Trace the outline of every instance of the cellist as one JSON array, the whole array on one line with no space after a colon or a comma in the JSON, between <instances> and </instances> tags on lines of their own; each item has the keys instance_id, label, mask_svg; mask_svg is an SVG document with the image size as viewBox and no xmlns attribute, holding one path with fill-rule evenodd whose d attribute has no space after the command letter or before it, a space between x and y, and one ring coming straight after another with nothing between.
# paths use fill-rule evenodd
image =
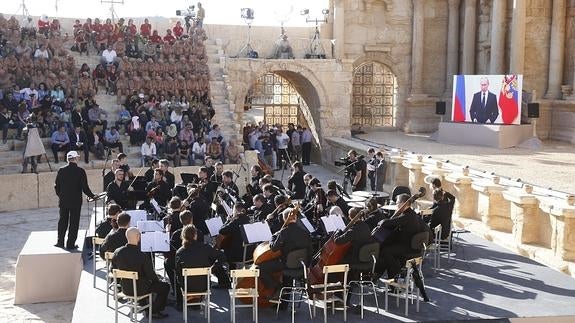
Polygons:
<instances>
[{"instance_id":1,"label":"cellist","mask_svg":"<svg viewBox=\"0 0 575 323\"><path fill-rule=\"evenodd\" d=\"M250 223L250 219L247 215L245 206L241 203L237 203L234 205L232 217L228 218L226 222L219 231L220 236L221 235L227 236L230 242L225 246L223 248L226 258L230 264L230 269L235 269L232 263L243 262L243 239L241 229L242 225Z\"/></svg>"},{"instance_id":2,"label":"cellist","mask_svg":"<svg viewBox=\"0 0 575 323\"><path fill-rule=\"evenodd\" d=\"M312 250L311 251L312 242L311 237L308 231L297 224L297 215L292 217L289 216L293 209L287 207L282 214L284 224L283 228L274 235L271 240L270 245L272 251L281 251L281 257L259 264L260 272L260 277L266 288L275 290L274 297L270 299L278 299L277 294L282 283L273 278L273 273L282 271L285 267L287 255L292 251L302 249L308 249L308 263Z\"/></svg>"}]
</instances>

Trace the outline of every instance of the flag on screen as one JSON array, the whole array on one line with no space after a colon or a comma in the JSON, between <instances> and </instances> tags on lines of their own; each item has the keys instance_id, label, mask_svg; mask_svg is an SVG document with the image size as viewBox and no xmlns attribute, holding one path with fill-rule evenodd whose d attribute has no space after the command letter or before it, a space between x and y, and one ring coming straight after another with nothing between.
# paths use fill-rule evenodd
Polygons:
<instances>
[{"instance_id":1,"label":"flag on screen","mask_svg":"<svg viewBox=\"0 0 575 323\"><path fill-rule=\"evenodd\" d=\"M503 79L498 103L501 111L502 120L504 124L513 124L515 119L518 117L519 110L518 93L517 89L518 87L517 75L505 75Z\"/></svg>"},{"instance_id":2,"label":"flag on screen","mask_svg":"<svg viewBox=\"0 0 575 323\"><path fill-rule=\"evenodd\" d=\"M466 114L465 89L465 75L456 75L455 96L454 100L454 104L453 121L458 122L464 122L466 118Z\"/></svg>"}]
</instances>

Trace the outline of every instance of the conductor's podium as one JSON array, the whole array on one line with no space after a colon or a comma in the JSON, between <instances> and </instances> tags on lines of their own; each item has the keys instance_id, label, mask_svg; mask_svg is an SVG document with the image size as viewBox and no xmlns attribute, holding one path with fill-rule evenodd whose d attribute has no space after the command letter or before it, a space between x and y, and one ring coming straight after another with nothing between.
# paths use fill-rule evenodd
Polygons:
<instances>
[{"instance_id":1,"label":"conductor's podium","mask_svg":"<svg viewBox=\"0 0 575 323\"><path fill-rule=\"evenodd\" d=\"M39 231L31 232L17 260L14 304L25 304L49 302L72 301L76 298L81 272L83 268L82 251L83 238L86 232L81 229L78 233L79 249L70 251L53 246L57 239L57 231Z\"/></svg>"}]
</instances>

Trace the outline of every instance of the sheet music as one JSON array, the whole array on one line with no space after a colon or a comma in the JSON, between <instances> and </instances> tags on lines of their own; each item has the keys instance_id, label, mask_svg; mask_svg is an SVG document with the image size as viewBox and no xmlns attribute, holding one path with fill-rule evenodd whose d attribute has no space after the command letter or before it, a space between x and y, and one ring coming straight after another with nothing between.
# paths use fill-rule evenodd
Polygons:
<instances>
[{"instance_id":1,"label":"sheet music","mask_svg":"<svg viewBox=\"0 0 575 323\"><path fill-rule=\"evenodd\" d=\"M339 230L338 229L344 230L346 226L344 222L342 217L338 215L329 215L331 216L327 216L321 217L321 219L328 234L329 233Z\"/></svg>"},{"instance_id":2,"label":"sheet music","mask_svg":"<svg viewBox=\"0 0 575 323\"><path fill-rule=\"evenodd\" d=\"M138 221L137 223L137 227L138 229L141 233L146 232L163 232L164 230L163 221Z\"/></svg>"},{"instance_id":3,"label":"sheet music","mask_svg":"<svg viewBox=\"0 0 575 323\"><path fill-rule=\"evenodd\" d=\"M141 236L141 252L170 252L169 233L159 232L143 232Z\"/></svg>"},{"instance_id":4,"label":"sheet music","mask_svg":"<svg viewBox=\"0 0 575 323\"><path fill-rule=\"evenodd\" d=\"M159 205L155 199L153 197L151 200L150 198L150 203L153 207L155 211L159 214L161 213L161 209Z\"/></svg>"},{"instance_id":5,"label":"sheet music","mask_svg":"<svg viewBox=\"0 0 575 323\"><path fill-rule=\"evenodd\" d=\"M316 232L314 228L307 218L304 217L299 219L301 222L309 232L310 233Z\"/></svg>"},{"instance_id":6,"label":"sheet music","mask_svg":"<svg viewBox=\"0 0 575 323\"><path fill-rule=\"evenodd\" d=\"M243 225L243 229L248 243L256 243L266 241L270 241L272 237L271 231L267 223L261 222L255 222L255 223Z\"/></svg>"},{"instance_id":7,"label":"sheet music","mask_svg":"<svg viewBox=\"0 0 575 323\"><path fill-rule=\"evenodd\" d=\"M222 219L219 216L217 217L205 220L205 222L211 236L217 236L219 233L219 231L223 225Z\"/></svg>"},{"instance_id":8,"label":"sheet music","mask_svg":"<svg viewBox=\"0 0 575 323\"><path fill-rule=\"evenodd\" d=\"M147 211L143 210L126 210L128 211L124 211L129 214L131 218L130 223L130 227L137 227L138 220L139 221L147 221Z\"/></svg>"}]
</instances>

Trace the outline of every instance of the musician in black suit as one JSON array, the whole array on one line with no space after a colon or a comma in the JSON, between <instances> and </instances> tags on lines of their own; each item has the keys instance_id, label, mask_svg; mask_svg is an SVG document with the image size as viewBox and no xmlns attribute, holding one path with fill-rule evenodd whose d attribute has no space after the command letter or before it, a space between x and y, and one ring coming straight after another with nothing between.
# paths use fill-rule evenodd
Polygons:
<instances>
[{"instance_id":1,"label":"musician in black suit","mask_svg":"<svg viewBox=\"0 0 575 323\"><path fill-rule=\"evenodd\" d=\"M278 193L277 189L270 183L262 186L262 188L263 194L267 201L267 203L273 206L274 206L275 203L274 200Z\"/></svg>"},{"instance_id":2,"label":"musician in black suit","mask_svg":"<svg viewBox=\"0 0 575 323\"><path fill-rule=\"evenodd\" d=\"M154 180L154 171L159 168L159 160L154 158L155 159L152 159L150 164L151 164L149 169L145 171L144 177L146 181L146 182L150 182Z\"/></svg>"},{"instance_id":3,"label":"musician in black suit","mask_svg":"<svg viewBox=\"0 0 575 323\"><path fill-rule=\"evenodd\" d=\"M315 193L314 191L309 184L313 177L310 173L304 175L303 179L306 186L304 195L303 199L301 203L301 208L305 210L306 209L308 208L308 204L312 201L313 201Z\"/></svg>"},{"instance_id":4,"label":"musician in black suit","mask_svg":"<svg viewBox=\"0 0 575 323\"><path fill-rule=\"evenodd\" d=\"M88 140L86 134L80 126L74 128L74 130L68 135L70 139L70 150L82 150L84 153L84 158L86 165L89 161L89 147Z\"/></svg>"},{"instance_id":5,"label":"musician in black suit","mask_svg":"<svg viewBox=\"0 0 575 323\"><path fill-rule=\"evenodd\" d=\"M131 218L128 213L122 212L117 217L118 230L114 231L107 235L104 241L100 247L100 257L105 260L105 252L113 252L117 249L127 244L126 231L129 227Z\"/></svg>"},{"instance_id":6,"label":"musician in black suit","mask_svg":"<svg viewBox=\"0 0 575 323\"><path fill-rule=\"evenodd\" d=\"M347 167L349 168L352 176L351 178L352 182L352 191L361 191L366 189L367 177L367 164L363 157L364 156L359 156L355 150L350 150L347 155L349 160L353 164Z\"/></svg>"},{"instance_id":7,"label":"musician in black suit","mask_svg":"<svg viewBox=\"0 0 575 323\"><path fill-rule=\"evenodd\" d=\"M311 255L311 237L308 231L297 224L297 215L291 219L289 216L293 209L289 208L283 211L282 216L285 223L284 227L273 236L270 245L272 251L281 251L281 257L263 263L259 265L261 279L266 288L275 289L279 287L280 282L273 278L273 274L280 271L285 267L287 255L292 251L303 249L308 249L308 258L306 262L307 264Z\"/></svg>"},{"instance_id":8,"label":"musician in black suit","mask_svg":"<svg viewBox=\"0 0 575 323\"><path fill-rule=\"evenodd\" d=\"M432 207L432 214L426 217L425 221L429 223L429 225L432 230L439 225L442 225L442 230L441 239L448 239L451 230L452 214L453 208L455 201L454 196L447 192L445 192L440 188L436 188L433 192L434 203Z\"/></svg>"},{"instance_id":9,"label":"musician in black suit","mask_svg":"<svg viewBox=\"0 0 575 323\"><path fill-rule=\"evenodd\" d=\"M306 184L304 181L304 177L306 173L303 169L303 164L298 161L293 163L292 167L293 171L291 175L288 180L288 189L294 193L293 198L298 199L302 199L305 197L306 189Z\"/></svg>"},{"instance_id":10,"label":"musician in black suit","mask_svg":"<svg viewBox=\"0 0 575 323\"><path fill-rule=\"evenodd\" d=\"M115 180L115 172L119 167L119 160L117 159L113 159L111 163L111 170L106 173L103 179L103 190L107 190L108 185Z\"/></svg>"},{"instance_id":11,"label":"musician in black suit","mask_svg":"<svg viewBox=\"0 0 575 323\"><path fill-rule=\"evenodd\" d=\"M95 230L95 236L100 238L104 238L113 230L118 230L117 217L122 211L122 208L116 204L108 204L107 207L107 216L105 220L98 224Z\"/></svg>"},{"instance_id":12,"label":"musician in black suit","mask_svg":"<svg viewBox=\"0 0 575 323\"><path fill-rule=\"evenodd\" d=\"M275 233L281 229L284 223L282 215L283 211L288 207L289 201L287 196L281 195L276 195L274 199L274 204L273 208L274 208L272 212L266 216L266 221L272 233Z\"/></svg>"},{"instance_id":13,"label":"musician in black suit","mask_svg":"<svg viewBox=\"0 0 575 323\"><path fill-rule=\"evenodd\" d=\"M79 225L81 207L82 205L82 193L86 194L88 197L93 198L94 196L88 185L86 173L83 169L77 166L79 154L75 151L71 151L67 153L67 165L59 169L55 181L55 192L59 199L59 205L58 238L55 247L64 248L64 240L67 229L68 231L68 239L66 245L66 249L77 249L76 241Z\"/></svg>"},{"instance_id":14,"label":"musician in black suit","mask_svg":"<svg viewBox=\"0 0 575 323\"><path fill-rule=\"evenodd\" d=\"M200 189L196 187L190 187L188 190L189 198L188 196L189 204L188 209L192 211L193 215L193 223L197 229L203 233L204 235L208 235L210 233L205 222L205 221L209 214L210 209L209 202L200 193Z\"/></svg>"},{"instance_id":15,"label":"musician in black suit","mask_svg":"<svg viewBox=\"0 0 575 323\"><path fill-rule=\"evenodd\" d=\"M163 318L169 315L162 313L163 309L164 310L168 294L170 290L170 285L166 282L160 281L154 270L152 263L151 258L140 250L139 244L141 235L137 228L133 227L126 230L126 236L128 243L114 252L114 256L112 260L112 268L128 271L134 271L138 273L137 288L138 295L142 295L153 292L156 296L152 305L152 312L153 318ZM121 281L122 292L128 295L134 295L132 281L123 279Z\"/></svg>"},{"instance_id":16,"label":"musician in black suit","mask_svg":"<svg viewBox=\"0 0 575 323\"><path fill-rule=\"evenodd\" d=\"M380 251L380 258L377 263L376 270L380 275L387 269L387 278L393 278L400 272L401 266L400 261L404 255L420 251L411 249L411 240L415 234L429 230L429 228L420 216L412 209L409 207L400 215L383 221L378 225L382 228L391 230L395 233L389 238L383 242ZM402 205L410 199L408 194L399 194L396 199L398 205Z\"/></svg>"},{"instance_id":17,"label":"musician in black suit","mask_svg":"<svg viewBox=\"0 0 575 323\"><path fill-rule=\"evenodd\" d=\"M253 165L250 170L251 176L251 182L248 186L249 193L253 196L257 194L262 193L261 187L259 185L259 180L263 177L263 173L261 167L258 165Z\"/></svg>"},{"instance_id":18,"label":"musician in black suit","mask_svg":"<svg viewBox=\"0 0 575 323\"><path fill-rule=\"evenodd\" d=\"M222 174L221 182L222 181L221 187L225 190L227 194L233 195L233 197L237 199L239 195L239 189L237 185L233 182L233 172L231 171L224 171Z\"/></svg>"},{"instance_id":19,"label":"musician in black suit","mask_svg":"<svg viewBox=\"0 0 575 323\"><path fill-rule=\"evenodd\" d=\"M172 187L164 180L166 178L164 172L160 169L154 169L154 179L152 182L148 183L145 190L149 198L154 198L159 206L165 207L168 201L171 197L171 191Z\"/></svg>"},{"instance_id":20,"label":"musician in black suit","mask_svg":"<svg viewBox=\"0 0 575 323\"><path fill-rule=\"evenodd\" d=\"M340 263L347 264L359 263L359 252L362 247L367 244L373 242L373 238L371 236L371 230L368 225L363 220L365 216L363 212L357 221L346 231L340 234L339 231L336 235L334 242L339 245L350 243L350 248ZM351 208L345 216L350 221L356 217L360 213L360 208Z\"/></svg>"},{"instance_id":21,"label":"musician in black suit","mask_svg":"<svg viewBox=\"0 0 575 323\"><path fill-rule=\"evenodd\" d=\"M234 206L233 212L233 216L226 221L219 231L219 234L227 236L230 242L228 246L224 248L224 252L228 261L231 262L243 262L243 241L244 243L241 226L250 223L250 220L246 213L245 205L238 203Z\"/></svg>"},{"instance_id":22,"label":"musician in black suit","mask_svg":"<svg viewBox=\"0 0 575 323\"><path fill-rule=\"evenodd\" d=\"M211 182L220 183L222 182L222 178L224 170L223 169L223 163L219 161L214 164L214 170L211 175L210 178L210 180Z\"/></svg>"},{"instance_id":23,"label":"musician in black suit","mask_svg":"<svg viewBox=\"0 0 575 323\"><path fill-rule=\"evenodd\" d=\"M119 205L123 210L129 209L130 204L128 200L128 195L129 183L125 179L125 173L122 169L118 168L115 172L115 180L108 185L106 189L107 195L107 203L114 203Z\"/></svg>"},{"instance_id":24,"label":"musician in black suit","mask_svg":"<svg viewBox=\"0 0 575 323\"><path fill-rule=\"evenodd\" d=\"M223 252L215 249L211 246L198 241L198 234L197 230L193 224L189 224L184 227L181 232L182 246L177 251L175 256L176 270L178 278L178 284L183 290L184 283L182 273L182 268L193 268L212 267L212 273L218 278L218 288L230 289L230 280L224 268L226 262L226 258ZM203 292L207 290L207 282L205 277L187 277L187 286L188 292ZM177 309L181 308L182 297L181 293L177 290Z\"/></svg>"},{"instance_id":25,"label":"musician in black suit","mask_svg":"<svg viewBox=\"0 0 575 323\"><path fill-rule=\"evenodd\" d=\"M482 123L487 123L488 120L491 124L495 122L499 114L497 99L495 94L489 91L489 79L483 76L480 80L480 84L481 90L473 95L473 97L470 108L470 117L473 122Z\"/></svg>"},{"instance_id":26,"label":"musician in black suit","mask_svg":"<svg viewBox=\"0 0 575 323\"><path fill-rule=\"evenodd\" d=\"M309 203L308 203L304 213L311 223L316 223L323 214L327 204L327 200L325 192L321 187L321 183L318 178L314 178L310 180L309 185L314 195L314 199Z\"/></svg>"},{"instance_id":27,"label":"musician in black suit","mask_svg":"<svg viewBox=\"0 0 575 323\"><path fill-rule=\"evenodd\" d=\"M180 219L180 211L182 208L182 204L181 200L177 197L172 197L169 203L168 215L163 218L165 230L172 236L175 231L182 228L183 225Z\"/></svg>"},{"instance_id":28,"label":"musician in black suit","mask_svg":"<svg viewBox=\"0 0 575 323\"><path fill-rule=\"evenodd\" d=\"M266 220L267 216L274 211L274 207L272 205L268 204L266 198L262 194L258 194L253 197L253 204L251 214L253 221L262 221Z\"/></svg>"},{"instance_id":29,"label":"musician in black suit","mask_svg":"<svg viewBox=\"0 0 575 323\"><path fill-rule=\"evenodd\" d=\"M346 218L351 208L344 199L340 196L336 190L329 190L327 193L327 201L328 199L327 207L334 206L338 206L342 211Z\"/></svg>"},{"instance_id":30,"label":"musician in black suit","mask_svg":"<svg viewBox=\"0 0 575 323\"><path fill-rule=\"evenodd\" d=\"M170 191L174 188L175 184L175 176L170 172L169 171L169 161L166 159L161 159L159 162L160 168L163 172L164 180L168 185Z\"/></svg>"}]
</instances>

